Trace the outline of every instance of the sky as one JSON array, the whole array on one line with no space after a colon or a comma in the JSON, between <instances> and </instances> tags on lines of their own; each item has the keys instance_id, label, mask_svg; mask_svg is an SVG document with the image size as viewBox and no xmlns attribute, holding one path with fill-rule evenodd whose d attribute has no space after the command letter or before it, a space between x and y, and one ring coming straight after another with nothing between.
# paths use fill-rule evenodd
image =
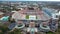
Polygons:
<instances>
[{"instance_id":1,"label":"sky","mask_svg":"<svg viewBox=\"0 0 60 34\"><path fill-rule=\"evenodd\" d=\"M60 0L0 0L1 1L60 1Z\"/></svg>"}]
</instances>

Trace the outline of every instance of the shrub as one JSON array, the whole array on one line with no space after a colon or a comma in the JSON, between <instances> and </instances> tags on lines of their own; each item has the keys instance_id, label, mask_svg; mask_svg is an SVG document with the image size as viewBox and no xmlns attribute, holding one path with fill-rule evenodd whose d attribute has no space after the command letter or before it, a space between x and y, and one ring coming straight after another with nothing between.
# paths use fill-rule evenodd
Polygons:
<instances>
[{"instance_id":1,"label":"shrub","mask_svg":"<svg viewBox=\"0 0 60 34\"><path fill-rule=\"evenodd\" d=\"M10 34L21 34L21 30L19 29L15 29L12 31L7 33Z\"/></svg>"}]
</instances>

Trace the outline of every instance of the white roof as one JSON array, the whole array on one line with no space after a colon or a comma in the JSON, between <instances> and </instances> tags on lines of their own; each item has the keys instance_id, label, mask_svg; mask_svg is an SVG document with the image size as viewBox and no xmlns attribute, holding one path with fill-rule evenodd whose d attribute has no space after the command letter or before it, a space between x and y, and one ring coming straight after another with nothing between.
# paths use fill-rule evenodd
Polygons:
<instances>
[{"instance_id":1,"label":"white roof","mask_svg":"<svg viewBox=\"0 0 60 34\"><path fill-rule=\"evenodd\" d=\"M13 12L17 12L15 11L10 11Z\"/></svg>"},{"instance_id":2,"label":"white roof","mask_svg":"<svg viewBox=\"0 0 60 34\"><path fill-rule=\"evenodd\" d=\"M22 10L24 9L22 8L17 8Z\"/></svg>"},{"instance_id":3,"label":"white roof","mask_svg":"<svg viewBox=\"0 0 60 34\"><path fill-rule=\"evenodd\" d=\"M0 15L5 14L2 12L0 12Z\"/></svg>"},{"instance_id":4,"label":"white roof","mask_svg":"<svg viewBox=\"0 0 60 34\"><path fill-rule=\"evenodd\" d=\"M60 15L60 10L59 13Z\"/></svg>"}]
</instances>

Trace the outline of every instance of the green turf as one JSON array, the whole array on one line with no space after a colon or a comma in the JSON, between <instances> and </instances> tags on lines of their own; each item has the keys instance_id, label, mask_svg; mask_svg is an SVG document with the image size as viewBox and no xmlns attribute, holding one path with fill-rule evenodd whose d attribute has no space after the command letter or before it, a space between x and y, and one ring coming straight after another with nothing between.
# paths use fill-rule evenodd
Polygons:
<instances>
[{"instance_id":1,"label":"green turf","mask_svg":"<svg viewBox=\"0 0 60 34\"><path fill-rule=\"evenodd\" d=\"M26 15L26 19L29 19L29 15Z\"/></svg>"}]
</instances>

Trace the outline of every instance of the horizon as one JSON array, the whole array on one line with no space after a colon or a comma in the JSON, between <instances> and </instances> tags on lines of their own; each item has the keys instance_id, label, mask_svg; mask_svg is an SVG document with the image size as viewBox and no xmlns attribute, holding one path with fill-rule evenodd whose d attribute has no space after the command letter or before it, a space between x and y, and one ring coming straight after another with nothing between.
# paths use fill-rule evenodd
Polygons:
<instances>
[{"instance_id":1,"label":"horizon","mask_svg":"<svg viewBox=\"0 0 60 34\"><path fill-rule=\"evenodd\" d=\"M52 1L59 2L60 0L0 0L1 1Z\"/></svg>"}]
</instances>

